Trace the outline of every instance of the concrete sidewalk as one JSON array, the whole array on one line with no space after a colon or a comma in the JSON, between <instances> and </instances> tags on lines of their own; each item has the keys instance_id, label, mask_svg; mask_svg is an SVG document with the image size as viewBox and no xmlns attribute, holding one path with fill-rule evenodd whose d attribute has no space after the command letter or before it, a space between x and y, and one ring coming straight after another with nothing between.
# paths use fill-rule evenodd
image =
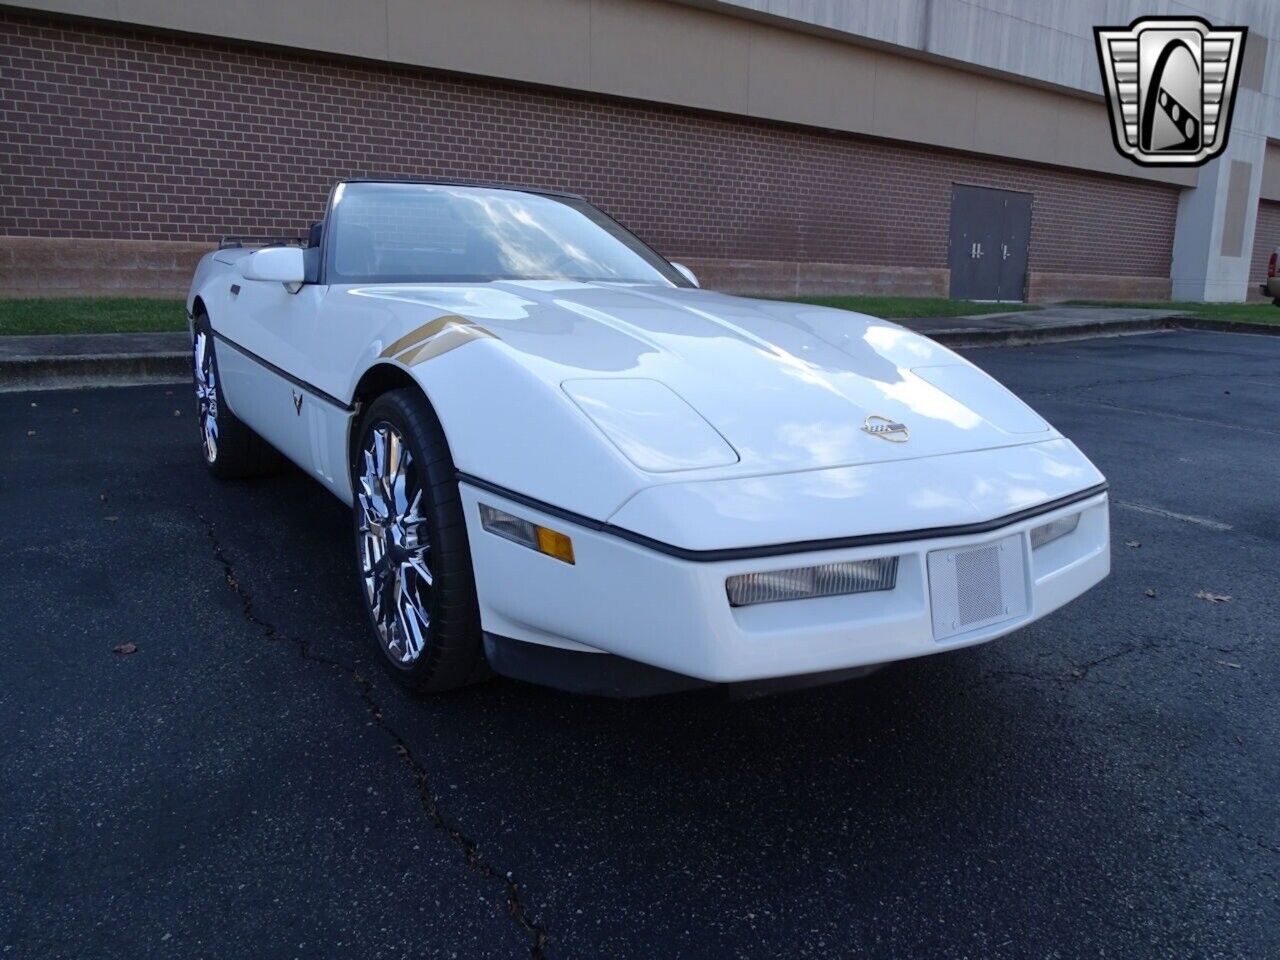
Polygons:
<instances>
[{"instance_id":1,"label":"concrete sidewalk","mask_svg":"<svg viewBox=\"0 0 1280 960\"><path fill-rule=\"evenodd\" d=\"M189 344L186 332L168 333L63 335L49 336L0 336L0 391L183 381L189 377ZM954 348L1005 346L1152 332L1185 328L1228 330L1241 328L1260 333L1280 331L1200 320L1177 311L1119 308L1050 306L1039 310L994 313L956 317L906 318L893 321Z\"/></svg>"}]
</instances>

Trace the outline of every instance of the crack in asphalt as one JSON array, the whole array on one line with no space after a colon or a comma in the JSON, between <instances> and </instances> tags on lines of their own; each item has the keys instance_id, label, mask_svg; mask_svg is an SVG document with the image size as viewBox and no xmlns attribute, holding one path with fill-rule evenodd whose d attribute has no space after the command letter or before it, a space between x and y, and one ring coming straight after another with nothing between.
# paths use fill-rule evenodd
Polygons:
<instances>
[{"instance_id":1,"label":"crack in asphalt","mask_svg":"<svg viewBox=\"0 0 1280 960\"><path fill-rule=\"evenodd\" d=\"M1081 663L1069 664L1065 673L1056 673L1025 670L995 669L982 675L981 680L991 679L1014 678L1030 681L1068 685L1084 681L1094 684L1112 686L1133 692L1129 685L1113 680L1106 680L1089 675L1094 668L1133 654L1161 650L1169 646L1189 647L1203 652L1232 655L1250 652L1257 646L1251 638L1230 646L1223 646L1172 637L1162 637L1157 639L1139 635L1122 648Z\"/></svg>"},{"instance_id":2,"label":"crack in asphalt","mask_svg":"<svg viewBox=\"0 0 1280 960\"><path fill-rule=\"evenodd\" d=\"M980 680L1011 678L1026 680L1035 683L1050 683L1064 686L1086 681L1094 685L1112 686L1133 693L1137 693L1128 684L1088 677L1092 668L1134 653L1160 649L1161 643L1145 640L1071 667L1070 673L1065 675L1055 675L1013 670L994 670L981 675ZM1193 803L1193 813L1203 821L1243 842L1251 844L1268 853L1280 855L1280 847L1256 835L1233 826L1211 812L1203 799L1178 789L1178 793Z\"/></svg>"},{"instance_id":3,"label":"crack in asphalt","mask_svg":"<svg viewBox=\"0 0 1280 960\"><path fill-rule=\"evenodd\" d=\"M1158 648L1157 644L1147 641L1140 641L1082 663L1070 665L1068 673L1058 674L1002 669L993 670L983 674L982 679L1016 678L1037 682L1053 683L1067 685L1087 681L1091 683L1115 686L1128 689L1124 684L1088 677L1093 668L1132 654Z\"/></svg>"},{"instance_id":4,"label":"crack in asphalt","mask_svg":"<svg viewBox=\"0 0 1280 960\"><path fill-rule=\"evenodd\" d=\"M1280 847L1258 836L1233 826L1209 811L1208 806L1202 798L1179 789L1177 793L1191 801L1194 805L1194 812L1204 821L1231 835L1244 842L1254 844L1259 848L1272 854L1280 855Z\"/></svg>"},{"instance_id":5,"label":"crack in asphalt","mask_svg":"<svg viewBox=\"0 0 1280 960\"><path fill-rule=\"evenodd\" d=\"M198 514L211 545L214 560L222 567L225 581L239 601L244 619L259 630L267 641L283 641L293 644L303 659L328 667L352 681L375 726L391 740L394 752L401 758L411 773L422 810L433 827L444 835L459 849L468 868L504 890L509 915L531 940L529 957L533 960L545 960L549 937L544 927L536 922L521 897L519 887L510 875L481 856L478 843L466 834L445 815L434 792L425 766L417 759L406 739L387 722L376 696L372 681L355 668L314 652L309 640L284 633L272 623L257 614L252 596L239 578L218 537L215 525L202 514Z\"/></svg>"}]
</instances>

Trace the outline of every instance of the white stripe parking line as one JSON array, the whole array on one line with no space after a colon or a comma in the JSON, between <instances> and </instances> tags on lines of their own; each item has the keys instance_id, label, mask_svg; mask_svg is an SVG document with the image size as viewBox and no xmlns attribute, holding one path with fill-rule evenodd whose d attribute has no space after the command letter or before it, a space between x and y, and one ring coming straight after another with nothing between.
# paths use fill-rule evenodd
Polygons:
<instances>
[{"instance_id":1,"label":"white stripe parking line","mask_svg":"<svg viewBox=\"0 0 1280 960\"><path fill-rule=\"evenodd\" d=\"M1141 504L1120 500L1112 500L1115 504L1135 511L1194 524L1221 531L1228 531L1233 529L1233 525L1222 521L1185 514L1150 505Z\"/></svg>"}]
</instances>

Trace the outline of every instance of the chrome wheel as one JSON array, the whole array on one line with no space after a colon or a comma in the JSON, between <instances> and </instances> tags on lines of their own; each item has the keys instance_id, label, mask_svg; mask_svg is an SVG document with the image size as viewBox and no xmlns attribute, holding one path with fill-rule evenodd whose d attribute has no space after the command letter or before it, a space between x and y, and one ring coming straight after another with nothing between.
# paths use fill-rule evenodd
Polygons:
<instances>
[{"instance_id":1,"label":"chrome wheel","mask_svg":"<svg viewBox=\"0 0 1280 960\"><path fill-rule=\"evenodd\" d=\"M367 435L362 451L356 493L356 503L362 583L380 641L390 660L405 667L414 664L425 649L430 621L430 603L433 578L430 567L430 544L426 521L422 513L422 480L402 435L386 421L375 424Z\"/></svg>"},{"instance_id":2,"label":"chrome wheel","mask_svg":"<svg viewBox=\"0 0 1280 960\"><path fill-rule=\"evenodd\" d=\"M195 333L193 352L194 383L198 407L198 416L202 439L202 449L206 461L211 464L216 461L218 452L218 423L217 376L210 344L210 334L203 329Z\"/></svg>"}]
</instances>

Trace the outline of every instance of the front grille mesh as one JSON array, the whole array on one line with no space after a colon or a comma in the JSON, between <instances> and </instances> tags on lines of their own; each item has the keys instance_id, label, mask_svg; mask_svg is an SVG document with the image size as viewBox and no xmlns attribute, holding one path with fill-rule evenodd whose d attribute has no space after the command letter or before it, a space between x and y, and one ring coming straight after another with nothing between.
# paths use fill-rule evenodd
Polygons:
<instances>
[{"instance_id":1,"label":"front grille mesh","mask_svg":"<svg viewBox=\"0 0 1280 960\"><path fill-rule=\"evenodd\" d=\"M1019 532L994 542L975 546L931 551L927 556L930 607L935 640L944 640L1026 614L1028 606L1024 535Z\"/></svg>"},{"instance_id":2,"label":"front grille mesh","mask_svg":"<svg viewBox=\"0 0 1280 960\"><path fill-rule=\"evenodd\" d=\"M1001 582L998 546L993 545L959 553L955 557L958 610L958 625L963 626L994 617L1003 612L1004 604Z\"/></svg>"}]
</instances>

